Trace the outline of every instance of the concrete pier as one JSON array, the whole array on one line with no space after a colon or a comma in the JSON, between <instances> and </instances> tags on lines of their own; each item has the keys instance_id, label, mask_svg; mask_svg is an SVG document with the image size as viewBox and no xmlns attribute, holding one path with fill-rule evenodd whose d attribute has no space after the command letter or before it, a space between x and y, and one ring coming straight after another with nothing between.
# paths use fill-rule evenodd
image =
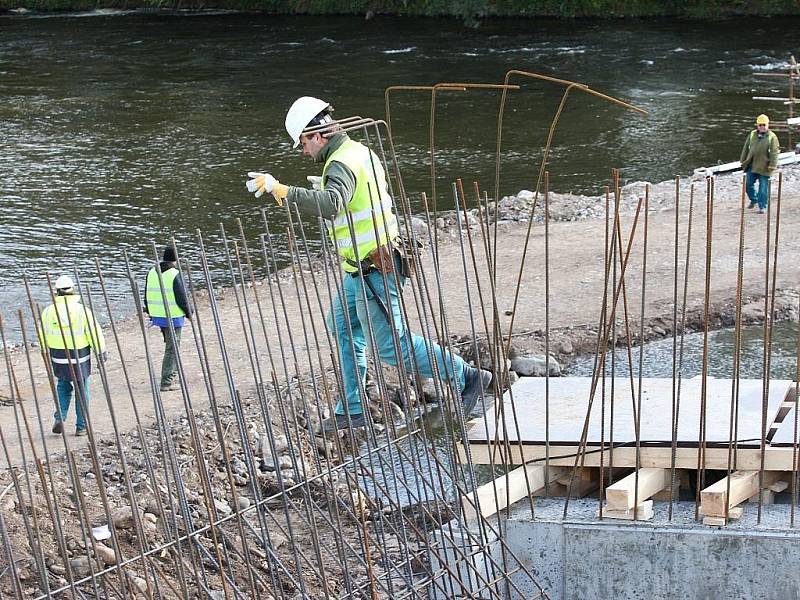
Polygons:
<instances>
[{"instance_id":1,"label":"concrete pier","mask_svg":"<svg viewBox=\"0 0 800 600\"><path fill-rule=\"evenodd\" d=\"M570 500L567 518L563 518L564 498L536 500L534 519L527 501L513 505L509 516L501 515L504 538L510 551L527 567L553 600L722 599L751 599L800 600L800 531L789 528L789 506L784 504L762 506L761 522L757 524L757 504L746 505L742 518L723 527L709 527L695 521L694 502L678 502L673 505L673 519L667 520L668 502L656 502L653 521L636 523L596 518L597 499ZM518 583L526 598L540 597L528 578L520 577ZM520 598L520 593L511 593L510 598Z\"/></svg>"}]
</instances>

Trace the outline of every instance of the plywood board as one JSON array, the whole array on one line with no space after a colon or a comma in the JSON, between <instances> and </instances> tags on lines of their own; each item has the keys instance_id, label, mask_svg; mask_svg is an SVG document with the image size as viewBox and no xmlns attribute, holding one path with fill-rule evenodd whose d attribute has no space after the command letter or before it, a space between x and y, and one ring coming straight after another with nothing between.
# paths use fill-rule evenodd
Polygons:
<instances>
[{"instance_id":1,"label":"plywood board","mask_svg":"<svg viewBox=\"0 0 800 600\"><path fill-rule=\"evenodd\" d=\"M568 470L562 467L554 467L546 470L543 465L524 465L498 478L479 487L476 491L462 497L462 508L467 522L473 522L477 520L477 509L479 504L481 514L485 519L528 495L528 489L532 495L538 494L545 489L545 476L552 483Z\"/></svg>"},{"instance_id":2,"label":"plywood board","mask_svg":"<svg viewBox=\"0 0 800 600\"><path fill-rule=\"evenodd\" d=\"M485 423L481 419L469 431L470 442L498 439L529 444L544 444L548 437L551 444L574 444L580 440L589 404L591 378L549 378L549 401L544 378L521 378L503 396L504 415L499 415L499 403L487 411ZM596 446L603 440L609 442L613 424L613 440L615 444L635 441L635 405L638 401L638 380L634 379L632 395L630 378L616 378L614 385L614 402L613 421L611 411L611 379L605 381L605 411L602 410L602 385L597 386L588 425L587 444ZM669 379L643 379L641 396L640 441L669 444L672 438L673 381ZM708 378L706 389L706 443L728 443L730 424L731 380ZM761 437L762 380L740 380L739 393L738 437L740 444L757 446ZM701 396L701 377L681 381L677 442L681 445L697 445L700 434ZM767 411L767 428L771 426L792 382L787 380L777 380L770 383ZM514 409L519 428L515 427ZM549 428L544 416L549 415Z\"/></svg>"}]
</instances>

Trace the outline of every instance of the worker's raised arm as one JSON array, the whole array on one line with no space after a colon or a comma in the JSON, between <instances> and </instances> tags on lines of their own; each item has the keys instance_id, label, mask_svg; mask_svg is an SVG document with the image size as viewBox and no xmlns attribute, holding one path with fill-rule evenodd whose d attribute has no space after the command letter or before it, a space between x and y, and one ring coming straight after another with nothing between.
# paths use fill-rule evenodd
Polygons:
<instances>
[{"instance_id":1,"label":"worker's raised arm","mask_svg":"<svg viewBox=\"0 0 800 600\"><path fill-rule=\"evenodd\" d=\"M246 182L247 191L254 192L257 198L266 193L272 193L278 204L282 205L284 199L297 204L299 210L305 214L315 216L321 212L322 218L331 219L345 207L354 194L356 186L356 180L354 175L348 167L337 161L331 161L321 185L324 189L319 190L287 185L283 184L267 173L261 173L251 172L247 174L252 178Z\"/></svg>"}]
</instances>

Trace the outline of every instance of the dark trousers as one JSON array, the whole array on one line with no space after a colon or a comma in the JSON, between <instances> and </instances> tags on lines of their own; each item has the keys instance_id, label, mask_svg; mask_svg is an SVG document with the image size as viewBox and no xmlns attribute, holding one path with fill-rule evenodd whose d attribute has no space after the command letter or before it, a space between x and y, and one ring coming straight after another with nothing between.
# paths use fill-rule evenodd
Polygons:
<instances>
[{"instance_id":1,"label":"dark trousers","mask_svg":"<svg viewBox=\"0 0 800 600\"><path fill-rule=\"evenodd\" d=\"M174 383L178 375L177 356L180 345L182 328L176 327L174 330L174 340L168 328L161 328L165 344L165 351L162 363L160 386L164 387Z\"/></svg>"}]
</instances>

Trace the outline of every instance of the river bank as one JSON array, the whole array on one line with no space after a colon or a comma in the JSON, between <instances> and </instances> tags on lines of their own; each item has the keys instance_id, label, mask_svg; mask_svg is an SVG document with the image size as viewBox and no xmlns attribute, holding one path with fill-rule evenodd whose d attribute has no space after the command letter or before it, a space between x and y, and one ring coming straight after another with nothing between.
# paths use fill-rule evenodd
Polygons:
<instances>
[{"instance_id":1,"label":"river bank","mask_svg":"<svg viewBox=\"0 0 800 600\"><path fill-rule=\"evenodd\" d=\"M86 0L0 0L0 10L26 9L40 11L79 11L108 9L209 10L241 10L283 15L346 15L363 16L368 19L381 15L412 17L455 17L472 26L478 25L480 19L496 17L507 18L629 18L678 17L688 19L714 19L757 15L761 17L799 15L800 11L795 3L788 0L759 0L744 4L733 0L707 5L703 3L656 3L646 0L635 0L624 2L616 0L574 0L570 1L546 0L534 3L520 0L473 0L469 2L455 3L445 0L413 0L399 3L383 0L363 0L355 2L343 0L295 0L284 2L273 0L214 0L210 2L198 0L173 0L167 3L156 0L104 0L100 2L90 2Z\"/></svg>"}]
</instances>

